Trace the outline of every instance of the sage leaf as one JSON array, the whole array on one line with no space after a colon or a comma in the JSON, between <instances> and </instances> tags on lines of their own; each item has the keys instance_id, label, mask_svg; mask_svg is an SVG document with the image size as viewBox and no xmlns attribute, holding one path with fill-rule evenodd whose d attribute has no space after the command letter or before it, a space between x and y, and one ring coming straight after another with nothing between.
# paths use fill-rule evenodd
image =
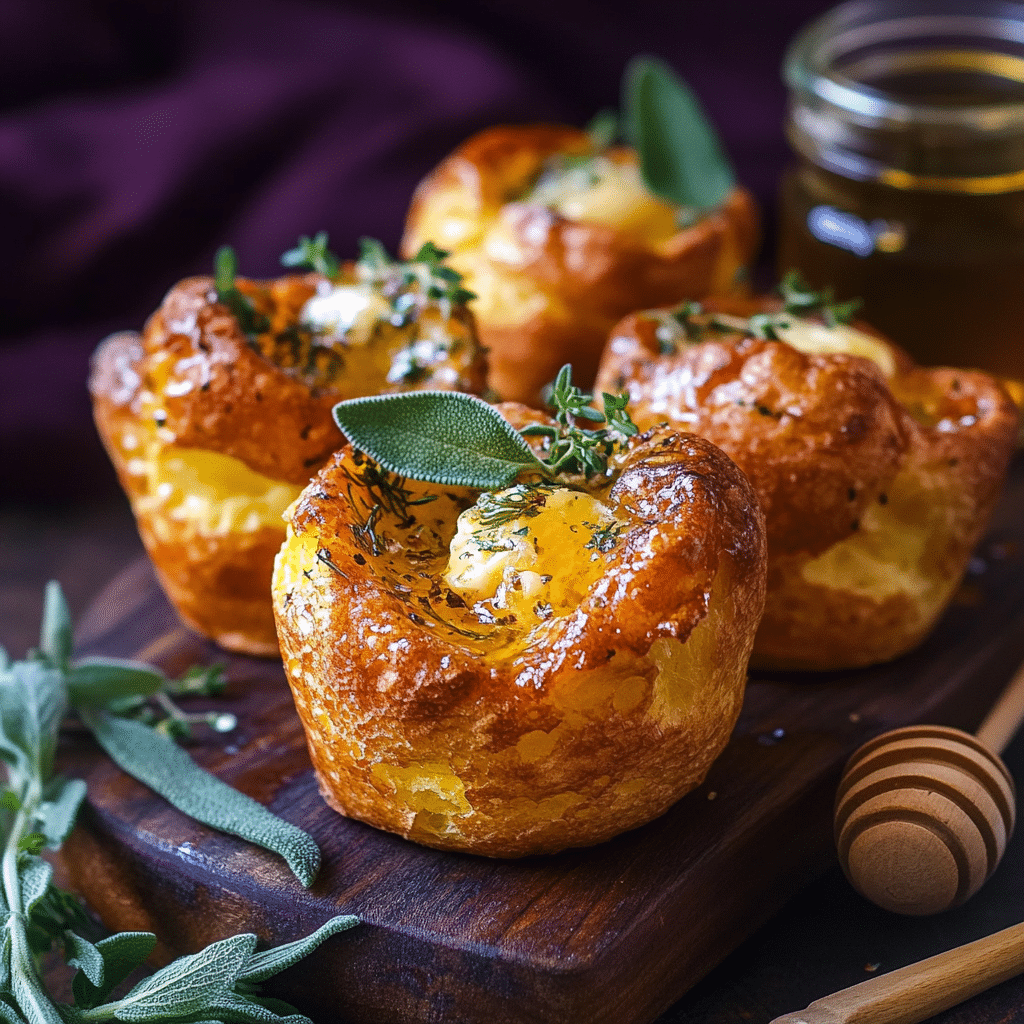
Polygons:
<instances>
[{"instance_id":1,"label":"sage leaf","mask_svg":"<svg viewBox=\"0 0 1024 1024\"><path fill-rule=\"evenodd\" d=\"M52 868L47 862L36 856L30 856L20 871L20 880L22 911L25 915L30 915L34 907L46 894L52 878Z\"/></svg>"},{"instance_id":2,"label":"sage leaf","mask_svg":"<svg viewBox=\"0 0 1024 1024\"><path fill-rule=\"evenodd\" d=\"M67 672L67 682L71 705L104 706L110 702L128 697L149 696L158 692L167 682L165 676L151 666L130 660L101 657L92 657L78 660Z\"/></svg>"},{"instance_id":3,"label":"sage leaf","mask_svg":"<svg viewBox=\"0 0 1024 1024\"><path fill-rule=\"evenodd\" d=\"M253 955L239 976L239 980L250 982L260 982L276 974L297 962L311 952L328 937L352 927L359 923L358 917L351 915L338 915L304 938Z\"/></svg>"},{"instance_id":4,"label":"sage leaf","mask_svg":"<svg viewBox=\"0 0 1024 1024\"><path fill-rule=\"evenodd\" d=\"M335 420L354 447L370 456L385 469L400 476L443 485L495 489L511 484L522 470L529 468L545 472L525 440L496 409L474 396L458 392L422 391L353 399L334 406Z\"/></svg>"},{"instance_id":5,"label":"sage leaf","mask_svg":"<svg viewBox=\"0 0 1024 1024\"><path fill-rule=\"evenodd\" d=\"M208 1008L216 1013L217 1020L234 1024L309 1024L308 1018L294 1011L294 1008L288 1007L291 1012L282 1016L263 1003L232 993L215 1005Z\"/></svg>"},{"instance_id":6,"label":"sage leaf","mask_svg":"<svg viewBox=\"0 0 1024 1024\"><path fill-rule=\"evenodd\" d=\"M62 672L37 661L17 661L0 678L0 755L26 773L47 779L52 771L59 727L67 708L67 695Z\"/></svg>"},{"instance_id":7,"label":"sage leaf","mask_svg":"<svg viewBox=\"0 0 1024 1024\"><path fill-rule=\"evenodd\" d=\"M92 925L81 904L74 896L51 883L44 897L34 906L29 923L30 928L35 934L36 947L41 951L49 950L55 940L63 938L65 931L70 930L88 931Z\"/></svg>"},{"instance_id":8,"label":"sage leaf","mask_svg":"<svg viewBox=\"0 0 1024 1024\"><path fill-rule=\"evenodd\" d=\"M6 1024L24 1024L24 1018L14 1009L10 1005L5 998L0 999L0 1020Z\"/></svg>"},{"instance_id":9,"label":"sage leaf","mask_svg":"<svg viewBox=\"0 0 1024 1024\"><path fill-rule=\"evenodd\" d=\"M122 982L128 975L145 961L154 949L157 939L155 933L140 931L117 933L100 940L96 945L104 959L104 984L114 987Z\"/></svg>"},{"instance_id":10,"label":"sage leaf","mask_svg":"<svg viewBox=\"0 0 1024 1024\"><path fill-rule=\"evenodd\" d=\"M71 619L67 603L59 584L55 581L49 581L46 586L40 636L40 650L54 668L65 668L70 658L73 646Z\"/></svg>"},{"instance_id":11,"label":"sage leaf","mask_svg":"<svg viewBox=\"0 0 1024 1024\"><path fill-rule=\"evenodd\" d=\"M121 932L100 940L94 945L102 960L102 972L99 980L95 981L83 971L74 976L72 984L76 1005L81 1008L88 1009L101 1003L113 989L120 984L148 958L156 943L156 935L150 932Z\"/></svg>"},{"instance_id":12,"label":"sage leaf","mask_svg":"<svg viewBox=\"0 0 1024 1024\"><path fill-rule=\"evenodd\" d=\"M246 932L214 943L195 954L180 958L141 982L122 998L106 1006L119 1021L161 1020L205 1014L219 998L226 998L240 971L255 948L256 936ZM101 1006L83 1014L88 1019L104 1019Z\"/></svg>"},{"instance_id":13,"label":"sage leaf","mask_svg":"<svg viewBox=\"0 0 1024 1024\"><path fill-rule=\"evenodd\" d=\"M238 991L248 999L283 1018L287 1018L296 1014L296 1009L284 1000L252 992L244 991L239 987Z\"/></svg>"},{"instance_id":14,"label":"sage leaf","mask_svg":"<svg viewBox=\"0 0 1024 1024\"><path fill-rule=\"evenodd\" d=\"M229 786L201 768L172 740L141 723L82 708L81 715L103 749L119 767L155 791L175 807L196 820L224 832L235 835L280 855L305 887L312 884L320 865L320 851L314 840L302 830L279 818L258 802Z\"/></svg>"},{"instance_id":15,"label":"sage leaf","mask_svg":"<svg viewBox=\"0 0 1024 1024\"><path fill-rule=\"evenodd\" d=\"M78 968L87 979L97 988L103 984L104 978L104 959L100 951L95 945L84 938L69 930L65 933L66 949L71 955L66 958L66 962L69 967Z\"/></svg>"},{"instance_id":16,"label":"sage leaf","mask_svg":"<svg viewBox=\"0 0 1024 1024\"><path fill-rule=\"evenodd\" d=\"M40 825L48 847L55 850L59 848L73 827L80 805L86 794L86 783L80 779L59 779L59 786L49 786L46 801L40 805L39 813Z\"/></svg>"},{"instance_id":17,"label":"sage leaf","mask_svg":"<svg viewBox=\"0 0 1024 1024\"><path fill-rule=\"evenodd\" d=\"M715 130L705 114L697 97L666 64L652 57L638 57L631 61L625 72L623 104L626 136L638 151L643 182L652 193L675 205L703 210L713 209L723 202L735 185L735 176Z\"/></svg>"}]
</instances>

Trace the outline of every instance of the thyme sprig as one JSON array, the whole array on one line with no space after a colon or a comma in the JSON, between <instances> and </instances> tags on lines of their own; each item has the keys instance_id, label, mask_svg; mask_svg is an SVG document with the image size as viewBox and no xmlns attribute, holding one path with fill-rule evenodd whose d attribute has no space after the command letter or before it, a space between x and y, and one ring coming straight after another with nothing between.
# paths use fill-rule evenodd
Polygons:
<instances>
[{"instance_id":1,"label":"thyme sprig","mask_svg":"<svg viewBox=\"0 0 1024 1024\"><path fill-rule=\"evenodd\" d=\"M820 316L828 327L833 328L842 324L849 324L862 304L862 299L856 298L840 303L835 301L833 287L828 287L820 291L813 291L797 269L791 269L784 276L777 289L784 300L784 312L801 316Z\"/></svg>"},{"instance_id":2,"label":"thyme sprig","mask_svg":"<svg viewBox=\"0 0 1024 1024\"><path fill-rule=\"evenodd\" d=\"M301 235L295 248L285 252L280 258L282 265L298 269L307 267L329 278L336 278L340 267L340 260L328 247L328 232L320 231L312 238Z\"/></svg>"},{"instance_id":3,"label":"thyme sprig","mask_svg":"<svg viewBox=\"0 0 1024 1024\"><path fill-rule=\"evenodd\" d=\"M229 246L222 246L216 253L214 267L214 286L218 301L227 307L235 317L243 333L251 338L270 330L270 324L266 317L259 313L250 299L239 290L236 283L237 269L237 258L233 248Z\"/></svg>"},{"instance_id":4,"label":"thyme sprig","mask_svg":"<svg viewBox=\"0 0 1024 1024\"><path fill-rule=\"evenodd\" d=\"M607 470L608 458L639 430L626 411L628 396L603 393L603 413L591 406L592 397L573 385L571 379L571 363L561 368L552 386L550 402L554 409L556 425L536 424L528 426L521 431L524 437L538 436L545 438L545 448L549 455L540 461L550 475L582 473L589 478ZM580 421L608 425L597 429L588 429L579 425Z\"/></svg>"},{"instance_id":5,"label":"thyme sprig","mask_svg":"<svg viewBox=\"0 0 1024 1024\"><path fill-rule=\"evenodd\" d=\"M836 302L831 287L816 292L810 288L797 270L789 270L776 289L783 300L783 310L772 313L757 313L747 317L707 311L700 302L686 301L669 309L650 310L644 315L658 322L655 333L661 355L671 355L682 346L698 343L713 333L735 332L766 340L785 340L784 332L793 327L793 319L819 318L830 330L850 323L862 300L856 298L842 303Z\"/></svg>"},{"instance_id":6,"label":"thyme sprig","mask_svg":"<svg viewBox=\"0 0 1024 1024\"><path fill-rule=\"evenodd\" d=\"M429 302L440 305L444 318L451 316L453 306L464 305L477 296L463 286L461 274L444 262L451 254L429 241L424 243L411 260L403 261L393 259L378 240L364 237L359 242L360 254L355 264L355 270L358 277L380 289L381 293L390 300L395 311L400 314L417 305Z\"/></svg>"},{"instance_id":7,"label":"thyme sprig","mask_svg":"<svg viewBox=\"0 0 1024 1024\"><path fill-rule=\"evenodd\" d=\"M482 530L488 532L508 523L517 521L524 518L533 518L539 515L551 493L556 489L556 485L548 480L519 484L499 492L483 492L476 503L478 520Z\"/></svg>"},{"instance_id":8,"label":"thyme sprig","mask_svg":"<svg viewBox=\"0 0 1024 1024\"><path fill-rule=\"evenodd\" d=\"M0 758L6 765L6 788L0 796L0 916L4 920L0 951L0 1020L14 1024L81 1024L85 1022L128 1021L173 1024L202 1021L212 1024L297 1024L307 1021L289 1007L260 995L258 984L299 960L330 935L356 924L355 917L338 916L304 939L257 954L255 935L236 935L169 964L116 998L111 995L154 949L157 936L147 932L123 932L96 941L92 926L75 897L53 885L51 866L40 856L44 849L58 850L71 830L87 788L84 781L55 775L54 764L60 726L69 712L76 709L84 721L113 722L154 747L146 762L163 770L167 743L182 758L185 752L137 720L119 718L114 712L121 701L150 698L163 692L160 672L131 662L72 661L70 619L59 586L48 585L39 647L21 661L11 661L0 647ZM73 1004L58 1002L46 988L38 957L59 946L69 967L77 971L73 979ZM195 675L182 687L187 691L201 687Z\"/></svg>"}]
</instances>

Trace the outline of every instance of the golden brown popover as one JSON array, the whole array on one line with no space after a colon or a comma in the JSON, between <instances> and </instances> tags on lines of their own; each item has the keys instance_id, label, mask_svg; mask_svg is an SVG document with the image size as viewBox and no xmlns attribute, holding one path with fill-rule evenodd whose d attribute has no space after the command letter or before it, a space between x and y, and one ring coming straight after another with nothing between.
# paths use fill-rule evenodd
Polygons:
<instances>
[{"instance_id":1,"label":"golden brown popover","mask_svg":"<svg viewBox=\"0 0 1024 1024\"><path fill-rule=\"evenodd\" d=\"M417 265L391 263L378 247L368 243L359 262L342 267L332 279L316 272L265 281L237 280L221 302L213 278L188 278L171 289L140 335L128 331L106 338L94 355L90 383L97 426L135 513L140 533L167 595L185 622L229 650L272 656L278 651L270 594L273 559L285 536L283 512L343 440L330 413L339 400L373 393L425 388L479 391L484 387L485 363L475 335L472 316L450 280L431 281L440 265L434 253ZM230 307L241 302L242 323Z\"/></svg>"},{"instance_id":2,"label":"golden brown popover","mask_svg":"<svg viewBox=\"0 0 1024 1024\"><path fill-rule=\"evenodd\" d=\"M700 782L729 737L742 702L747 661L764 595L765 547L762 516L747 480L723 454L703 439L659 428L631 439L593 484L526 481L493 493L421 483L393 476L348 445L334 456L291 508L288 538L277 559L273 590L284 663L324 797L341 813L434 847L509 858L592 844L653 819ZM499 408L517 426L549 420L523 406L507 404Z\"/></svg>"},{"instance_id":3,"label":"golden brown popover","mask_svg":"<svg viewBox=\"0 0 1024 1024\"><path fill-rule=\"evenodd\" d=\"M711 301L629 315L613 330L598 373L597 388L629 392L632 417L642 428L664 422L705 436L732 457L750 479L766 514L769 552L768 596L751 663L760 667L830 670L879 663L908 651L924 638L957 588L998 495L1014 444L1018 416L1012 400L992 377L976 371L915 366L905 353L867 328L840 323L824 300L821 316L785 312L779 299L754 301Z\"/></svg>"},{"instance_id":4,"label":"golden brown popover","mask_svg":"<svg viewBox=\"0 0 1024 1024\"><path fill-rule=\"evenodd\" d=\"M626 147L597 148L589 133L563 125L497 126L469 138L418 185L408 216L401 251L410 253L429 240L451 252L450 261L477 297L473 305L482 343L489 349L489 385L502 398L537 405L543 388L568 361L582 387L591 384L608 331L621 316L640 308L735 291L738 275L753 256L757 238L757 213L750 194L736 187L719 208L705 213L673 206L649 193L641 179L636 151Z\"/></svg>"}]
</instances>

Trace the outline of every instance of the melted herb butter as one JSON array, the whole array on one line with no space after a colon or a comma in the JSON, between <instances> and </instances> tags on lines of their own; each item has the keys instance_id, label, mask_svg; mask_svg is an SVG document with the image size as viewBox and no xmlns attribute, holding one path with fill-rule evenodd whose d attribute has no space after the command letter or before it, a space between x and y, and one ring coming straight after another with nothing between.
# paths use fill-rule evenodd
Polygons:
<instances>
[{"instance_id":1,"label":"melted herb butter","mask_svg":"<svg viewBox=\"0 0 1024 1024\"><path fill-rule=\"evenodd\" d=\"M614 160L605 155L580 158L562 157L549 161L524 201L545 206L571 220L608 226L639 237L651 243L665 242L693 219L689 211L673 207L649 193L642 182L638 164L633 160Z\"/></svg>"},{"instance_id":2,"label":"melted herb butter","mask_svg":"<svg viewBox=\"0 0 1024 1024\"><path fill-rule=\"evenodd\" d=\"M875 363L888 379L896 374L895 361L889 348L872 335L845 324L829 326L787 314L780 314L774 318L773 329L778 338L806 354L847 354L866 358Z\"/></svg>"},{"instance_id":3,"label":"melted herb butter","mask_svg":"<svg viewBox=\"0 0 1024 1024\"><path fill-rule=\"evenodd\" d=\"M345 377L361 394L369 390L401 389L421 386L428 381L439 388L461 388L462 374L472 359L470 329L454 318L439 302L423 298L415 289L403 291L388 299L374 282L362 281L331 286L325 282L301 310L299 330L310 336L313 349L333 352L344 371Z\"/></svg>"},{"instance_id":4,"label":"melted herb butter","mask_svg":"<svg viewBox=\"0 0 1024 1024\"><path fill-rule=\"evenodd\" d=\"M300 314L300 324L327 343L339 343L347 346L364 345L370 341L379 322L391 318L391 308L387 300L368 284L343 284L331 286L328 282L323 282L317 293L305 303Z\"/></svg>"},{"instance_id":5,"label":"melted herb butter","mask_svg":"<svg viewBox=\"0 0 1024 1024\"><path fill-rule=\"evenodd\" d=\"M481 623L516 624L527 629L549 618L564 615L575 609L605 569L603 556L616 545L621 526L609 508L589 493L546 485L520 485L486 496L460 515L444 575L445 584L474 612Z\"/></svg>"}]
</instances>

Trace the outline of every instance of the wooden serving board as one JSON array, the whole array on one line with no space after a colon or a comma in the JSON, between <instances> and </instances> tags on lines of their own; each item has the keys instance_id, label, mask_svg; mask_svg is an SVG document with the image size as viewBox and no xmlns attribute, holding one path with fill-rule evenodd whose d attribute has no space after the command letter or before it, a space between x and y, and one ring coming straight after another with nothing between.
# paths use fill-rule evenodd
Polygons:
<instances>
[{"instance_id":1,"label":"wooden serving board","mask_svg":"<svg viewBox=\"0 0 1024 1024\"><path fill-rule=\"evenodd\" d=\"M180 954L237 931L255 931L269 943L296 939L339 912L359 914L362 925L327 941L317 952L278 978L273 990L322 1024L397 1024L444 1021L462 1024L559 1024L576 1021L640 1024L654 1019L833 860L831 812L834 789L845 760L864 740L886 729L922 720L974 728L1024 654L1024 461L1019 457L990 531L953 606L921 649L885 667L830 675L764 675L753 677L736 733L704 784L658 820L601 846L548 857L505 862L429 850L335 814L320 800L281 667L275 662L227 656L178 624L145 562L134 565L104 591L81 626L82 651L147 658L171 673L218 659L226 664L230 688L215 706L235 712L241 722L235 734L202 736L192 749L199 763L311 833L324 851L324 867L315 885L306 892L276 857L189 821L102 758L85 735L69 737L64 761L89 779L89 798L65 857L72 880L111 927L159 930L164 955Z\"/></svg>"}]
</instances>

